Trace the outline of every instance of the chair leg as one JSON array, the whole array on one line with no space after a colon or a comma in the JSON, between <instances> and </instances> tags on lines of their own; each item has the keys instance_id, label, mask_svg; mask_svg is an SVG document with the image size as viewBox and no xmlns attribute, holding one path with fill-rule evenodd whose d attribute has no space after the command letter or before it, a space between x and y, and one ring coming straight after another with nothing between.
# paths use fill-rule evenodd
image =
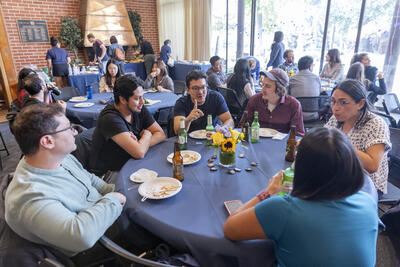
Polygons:
<instances>
[{"instance_id":1,"label":"chair leg","mask_svg":"<svg viewBox=\"0 0 400 267\"><path fill-rule=\"evenodd\" d=\"M0 150L1 151L6 151L8 157L10 154L7 148L1 132L0 131L0 136L2 143L4 147L5 148Z\"/></svg>"}]
</instances>

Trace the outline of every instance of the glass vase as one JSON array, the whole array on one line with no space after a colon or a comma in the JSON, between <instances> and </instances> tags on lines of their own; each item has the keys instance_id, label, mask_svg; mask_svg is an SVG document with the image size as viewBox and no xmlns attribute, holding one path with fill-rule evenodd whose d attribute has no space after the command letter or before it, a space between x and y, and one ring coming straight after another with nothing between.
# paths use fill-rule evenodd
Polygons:
<instances>
[{"instance_id":1,"label":"glass vase","mask_svg":"<svg viewBox=\"0 0 400 267\"><path fill-rule=\"evenodd\" d=\"M229 168L234 166L236 161L236 152L232 152L222 151L222 149L220 149L219 157L219 161L221 166Z\"/></svg>"}]
</instances>

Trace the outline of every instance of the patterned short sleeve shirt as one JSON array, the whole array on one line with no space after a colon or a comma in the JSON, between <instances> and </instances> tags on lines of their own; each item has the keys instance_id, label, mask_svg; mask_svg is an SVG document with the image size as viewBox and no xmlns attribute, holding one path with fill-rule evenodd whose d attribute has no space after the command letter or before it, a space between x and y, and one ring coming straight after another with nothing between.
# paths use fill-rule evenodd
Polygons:
<instances>
[{"instance_id":1,"label":"patterned short sleeve shirt","mask_svg":"<svg viewBox=\"0 0 400 267\"><path fill-rule=\"evenodd\" d=\"M388 164L387 154L391 148L390 135L389 129L387 125L382 118L370 112L368 112L362 122L360 122L358 127L353 127L353 129L348 132L347 135L354 147L363 152L368 148L376 144L385 144L385 152L380 163L377 171L369 174L371 178L374 183L375 187L384 193L387 193ZM330 128L341 128L338 123L334 115L333 115L325 126L325 127Z\"/></svg>"}]
</instances>

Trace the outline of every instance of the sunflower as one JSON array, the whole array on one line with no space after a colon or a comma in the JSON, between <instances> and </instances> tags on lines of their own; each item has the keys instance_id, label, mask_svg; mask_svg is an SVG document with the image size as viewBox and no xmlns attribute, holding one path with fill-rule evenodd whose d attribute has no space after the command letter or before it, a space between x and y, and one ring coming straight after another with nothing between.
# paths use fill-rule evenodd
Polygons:
<instances>
[{"instance_id":1,"label":"sunflower","mask_svg":"<svg viewBox=\"0 0 400 267\"><path fill-rule=\"evenodd\" d=\"M223 134L219 132L215 132L211 137L213 141L213 144L219 146L224 142L224 136Z\"/></svg>"},{"instance_id":2,"label":"sunflower","mask_svg":"<svg viewBox=\"0 0 400 267\"><path fill-rule=\"evenodd\" d=\"M223 143L221 149L223 150L221 151L231 152L235 152L235 145L236 145L233 139L231 138L227 138Z\"/></svg>"}]
</instances>

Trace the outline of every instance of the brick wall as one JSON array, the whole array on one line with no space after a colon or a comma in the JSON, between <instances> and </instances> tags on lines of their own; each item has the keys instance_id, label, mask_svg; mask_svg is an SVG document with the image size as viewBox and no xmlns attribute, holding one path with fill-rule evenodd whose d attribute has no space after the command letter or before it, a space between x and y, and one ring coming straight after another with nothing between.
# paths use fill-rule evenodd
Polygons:
<instances>
[{"instance_id":1,"label":"brick wall","mask_svg":"<svg viewBox=\"0 0 400 267\"><path fill-rule=\"evenodd\" d=\"M47 66L45 59L46 51L51 48L49 43L22 43L19 36L17 24L17 20L23 19L34 20L46 20L49 32L49 36L54 36L59 37L60 29L60 18L64 16L71 16L78 19L79 6L80 0L49 0L45 1L41 0L1 0L0 3L2 9L11 51L15 66L17 72L25 66L32 64L36 65L39 69ZM144 38L151 42L155 52L159 52L156 0L124 0L127 10L137 11L142 17L142 30ZM78 57L85 62L88 62L84 55L83 49L79 49L78 53ZM74 52L68 51L72 60L74 57ZM127 55L128 61L132 54L130 50Z\"/></svg>"}]
</instances>

